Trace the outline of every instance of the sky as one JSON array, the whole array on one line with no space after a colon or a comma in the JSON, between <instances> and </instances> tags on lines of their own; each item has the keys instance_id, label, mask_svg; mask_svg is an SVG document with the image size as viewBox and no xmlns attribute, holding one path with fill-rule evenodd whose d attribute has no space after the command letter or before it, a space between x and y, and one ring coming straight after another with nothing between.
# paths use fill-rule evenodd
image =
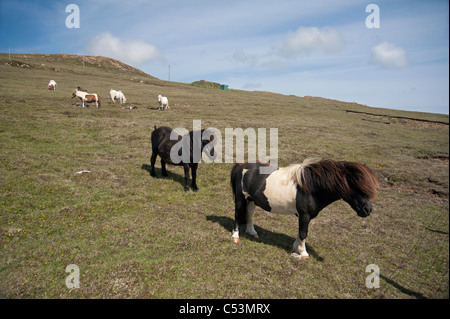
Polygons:
<instances>
[{"instance_id":1,"label":"sky","mask_svg":"<svg viewBox=\"0 0 450 319\"><path fill-rule=\"evenodd\" d=\"M449 114L449 0L418 1L410 0L314 0L227 0L132 0L128 1L102 0L78 1L74 0L18 1L0 0L0 52L23 53L59 53L108 56L122 61L162 80L169 80L188 83L199 80L218 82L234 89L269 91L288 95L321 97L385 108Z\"/></svg>"}]
</instances>

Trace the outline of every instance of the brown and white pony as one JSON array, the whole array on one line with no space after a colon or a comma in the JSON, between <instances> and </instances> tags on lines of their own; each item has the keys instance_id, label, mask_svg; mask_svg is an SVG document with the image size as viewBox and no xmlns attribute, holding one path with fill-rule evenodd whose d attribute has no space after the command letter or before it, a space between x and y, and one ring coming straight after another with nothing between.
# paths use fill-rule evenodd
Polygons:
<instances>
[{"instance_id":1,"label":"brown and white pony","mask_svg":"<svg viewBox=\"0 0 450 319\"><path fill-rule=\"evenodd\" d=\"M350 205L360 217L368 217L372 211L371 200L375 199L377 194L378 182L375 174L365 165L353 162L312 159L307 159L301 164L296 164L278 169L272 165L260 163L251 163L235 164L231 172L231 184L233 191L235 203L235 224L232 237L235 242L239 242L239 224L246 224L246 232L258 239L252 220L255 205L269 212L284 214L293 214L297 216L299 225L298 236L293 246L294 252L293 256L297 258L308 258L305 242L307 236L309 221L316 217L321 210L337 200L342 199ZM261 166L265 168L264 175L260 171Z\"/></svg>"},{"instance_id":2,"label":"brown and white pony","mask_svg":"<svg viewBox=\"0 0 450 319\"><path fill-rule=\"evenodd\" d=\"M85 107L85 102L88 103L96 102L95 103L97 108L101 108L101 96L97 94L93 93L91 94L86 92L80 91L77 89L76 89L73 91L72 98L79 97L82 103L82 107Z\"/></svg>"},{"instance_id":3,"label":"brown and white pony","mask_svg":"<svg viewBox=\"0 0 450 319\"><path fill-rule=\"evenodd\" d=\"M55 91L56 89L56 82L54 80L50 80L48 86L48 90L50 90Z\"/></svg>"}]
</instances>

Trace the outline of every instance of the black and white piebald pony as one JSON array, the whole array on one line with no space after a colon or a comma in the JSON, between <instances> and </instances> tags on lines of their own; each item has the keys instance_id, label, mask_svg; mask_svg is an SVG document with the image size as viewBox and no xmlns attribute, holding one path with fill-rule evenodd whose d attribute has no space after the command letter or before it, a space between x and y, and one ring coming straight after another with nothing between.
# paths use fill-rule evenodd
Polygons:
<instances>
[{"instance_id":1,"label":"black and white piebald pony","mask_svg":"<svg viewBox=\"0 0 450 319\"><path fill-rule=\"evenodd\" d=\"M199 189L196 183L198 165L200 161L202 152L205 152L208 156L213 157L214 155L214 135L206 130L196 131L197 132L192 131L183 136L178 134L170 128L164 126L157 128L155 124L154 130L151 135L152 149L152 154L150 159L151 165L151 170L150 175L154 177L156 175L154 167L158 154L161 159L162 176L168 176L166 168L166 164L184 166L185 182L184 188L185 192L189 191L188 183L189 179L189 169L191 169L192 175L192 189L197 192ZM172 148L178 143L182 144L186 141L185 150L189 152L189 157L186 156L183 160L183 147L177 148L175 150L177 156L173 156L171 153ZM179 161L175 161L173 157L177 157Z\"/></svg>"},{"instance_id":2,"label":"black and white piebald pony","mask_svg":"<svg viewBox=\"0 0 450 319\"><path fill-rule=\"evenodd\" d=\"M239 242L239 224L246 224L246 232L258 239L258 236L254 228L252 219L255 205L269 212L284 214L295 214L298 218L299 227L298 236L293 246L295 258L308 258L305 244L310 220L316 217L321 210L330 204L340 199L346 201L356 212L361 217L368 217L372 211L371 200L375 199L377 194L378 182L374 173L365 165L353 162L314 159L310 158L301 163L278 169L272 165L260 163L251 163L235 164L231 172L231 183L235 200L235 224L232 237L235 242ZM265 172L261 175L260 168L265 168Z\"/></svg>"}]
</instances>

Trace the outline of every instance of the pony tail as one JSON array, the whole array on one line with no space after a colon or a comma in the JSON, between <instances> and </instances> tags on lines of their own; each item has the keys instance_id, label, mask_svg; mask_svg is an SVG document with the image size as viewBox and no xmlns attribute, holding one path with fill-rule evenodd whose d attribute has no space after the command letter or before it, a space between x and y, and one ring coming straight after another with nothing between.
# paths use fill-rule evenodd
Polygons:
<instances>
[{"instance_id":1,"label":"pony tail","mask_svg":"<svg viewBox=\"0 0 450 319\"><path fill-rule=\"evenodd\" d=\"M236 182L235 182L240 166L237 162L233 167L231 171L230 178L230 184L232 188L233 194L234 195L236 195Z\"/></svg>"}]
</instances>

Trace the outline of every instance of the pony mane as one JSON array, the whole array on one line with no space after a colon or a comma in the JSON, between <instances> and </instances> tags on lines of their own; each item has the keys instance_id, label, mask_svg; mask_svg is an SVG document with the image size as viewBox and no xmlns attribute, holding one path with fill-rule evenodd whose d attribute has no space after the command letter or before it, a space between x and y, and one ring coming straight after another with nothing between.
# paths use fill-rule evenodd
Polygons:
<instances>
[{"instance_id":1,"label":"pony mane","mask_svg":"<svg viewBox=\"0 0 450 319\"><path fill-rule=\"evenodd\" d=\"M323 190L339 194L341 198L346 199L351 198L353 192L356 191L366 196L371 200L375 199L377 195L378 181L376 176L366 165L354 162L342 161L336 161L328 159L322 160L315 158L308 158L301 164L295 164L288 167L290 178L294 180L302 191L306 193L311 193Z\"/></svg>"}]
</instances>

